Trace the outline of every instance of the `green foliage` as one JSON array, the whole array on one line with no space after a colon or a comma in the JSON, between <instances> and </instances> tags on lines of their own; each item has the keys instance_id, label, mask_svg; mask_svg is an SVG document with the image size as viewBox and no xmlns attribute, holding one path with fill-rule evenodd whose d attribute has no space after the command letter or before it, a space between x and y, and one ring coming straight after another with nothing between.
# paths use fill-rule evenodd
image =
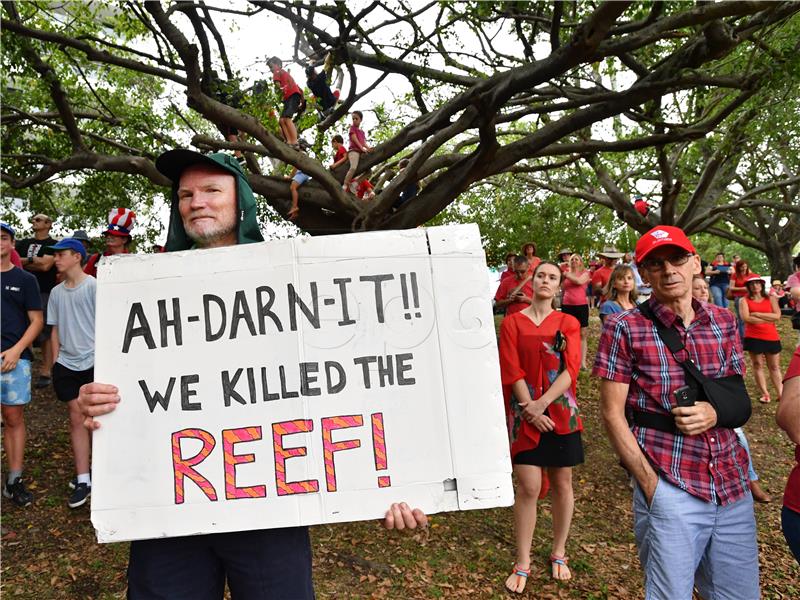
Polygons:
<instances>
[{"instance_id":1,"label":"green foliage","mask_svg":"<svg viewBox=\"0 0 800 600\"><path fill-rule=\"evenodd\" d=\"M532 241L537 244L537 256L554 260L558 251L566 246L586 257L619 236L622 228L616 223L608 211L591 206L580 200L554 195L532 194L509 174L498 178L495 182L475 187L464 194L454 203L427 224L434 225L453 223L477 223L480 229L488 264L492 266L503 266L506 253L520 251L523 244Z\"/></svg>"}]
</instances>

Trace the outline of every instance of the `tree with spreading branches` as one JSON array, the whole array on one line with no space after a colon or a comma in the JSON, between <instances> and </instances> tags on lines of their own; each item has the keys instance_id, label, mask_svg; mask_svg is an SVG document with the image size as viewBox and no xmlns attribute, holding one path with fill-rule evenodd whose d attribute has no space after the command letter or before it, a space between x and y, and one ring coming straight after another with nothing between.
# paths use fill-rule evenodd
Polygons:
<instances>
[{"instance_id":1,"label":"tree with spreading branches","mask_svg":"<svg viewBox=\"0 0 800 600\"><path fill-rule=\"evenodd\" d=\"M235 5L194 0L102 3L3 2L2 30L4 86L2 192L73 209L102 205L114 191L127 190L143 200L169 182L154 168L154 158L163 150L180 145L246 153L252 187L271 211L285 217L290 205L289 184L280 165L294 165L314 179L302 188L298 226L311 234L413 227L433 218L473 186L505 176L531 177L540 182L573 164L589 165L600 181L607 158L649 149L667 163L669 148L708 136L721 128L733 132L746 116L750 100L776 82L776 66L792 61L784 33L796 24L800 3L763 1L683 2L446 2L408 3L388 0L359 3L256 1ZM323 118L308 112L299 124L318 157L294 150L281 140L268 102L247 85L253 78L237 61L238 33L244 23L276 23L294 37L292 61L298 65L326 63L345 80L339 105ZM346 166L330 172L322 158L323 141L352 109L369 107L384 117L374 151L363 156L357 172L371 171L379 184L373 201L363 204L340 188ZM748 209L774 211L783 200L758 194L740 199ZM416 196L396 210L399 195L412 183L421 186ZM379 92L388 85L399 94L389 108ZM237 141L228 141L216 129L241 131ZM409 159L406 168L396 169L401 158ZM691 96L698 105L683 107ZM718 226L708 217L706 228Z\"/></svg>"}]
</instances>

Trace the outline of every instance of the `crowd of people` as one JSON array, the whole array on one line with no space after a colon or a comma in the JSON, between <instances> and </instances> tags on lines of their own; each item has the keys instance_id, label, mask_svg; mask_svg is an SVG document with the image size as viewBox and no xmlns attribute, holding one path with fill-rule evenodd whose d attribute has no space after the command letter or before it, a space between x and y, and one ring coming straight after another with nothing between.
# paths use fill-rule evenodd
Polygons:
<instances>
[{"instance_id":1,"label":"crowd of people","mask_svg":"<svg viewBox=\"0 0 800 600\"><path fill-rule=\"evenodd\" d=\"M800 255L794 261L794 273L780 289L752 271L744 260L728 265L721 254L705 267L690 240L676 227L659 226L640 238L633 255L606 246L588 268L580 254L562 248L557 261L541 260L533 242L524 245L519 255L510 254L495 297L495 307L505 313L499 336L499 353L513 468L517 483L514 510L516 557L504 587L521 594L532 569L530 556L539 500L549 493L552 507L551 577L562 581L572 577L566 550L575 505L571 472L584 461L578 382L580 370L589 370L586 339L595 306L602 327L592 374L600 379L601 411L607 434L629 477L633 493L634 529L648 597L690 598L695 585L703 597L758 598L759 580L753 501L772 501L759 485L743 426L752 411L743 380L747 351L762 404L771 402L767 378L780 402L777 421L800 450L800 349L785 376L779 368L781 299L790 307L800 296ZM31 220L34 237L17 240L14 227L0 223L0 271L2 275L2 410L7 472L2 494L22 508L34 500L24 481L25 405L31 401L31 388L53 386L57 399L65 404L75 469L66 503L73 509L85 504L91 495L91 431L100 425L92 418L112 411L120 400L116 386L93 380L97 262L101 257L128 252L136 214L123 207L110 212L101 253L87 252L88 237L83 230L59 241L51 237L52 218L38 213ZM275 589L293 589L299 597L312 597L308 534L306 528L138 541L130 545L129 586L131 597L180 594L194 586L221 590L227 580L236 597L262 597L253 591L253 577L234 571L244 549L261 548L246 559L255 572L263 571L278 552L290 555L280 573L261 573ZM237 160L228 154L203 155L187 150L173 150L159 157L157 168L174 182L167 251L214 247L261 241L253 194ZM782 511L783 530L790 548L800 561L800 467L795 468L787 485ZM399 502L387 511L385 526L400 529L425 526L426 515ZM177 555L185 558L180 577L162 578L163 563ZM33 379L33 346L41 348L41 371ZM206 565L207 579L193 577L197 564ZM716 305L720 295L734 299L735 307ZM729 268L728 282L718 279Z\"/></svg>"},{"instance_id":2,"label":"crowd of people","mask_svg":"<svg viewBox=\"0 0 800 600\"><path fill-rule=\"evenodd\" d=\"M767 373L780 403L776 421L796 446L797 463L787 482L781 515L784 535L796 560L800 558L800 345L785 376L780 370L781 339L776 324L783 314L797 313L792 305L800 299L800 255L793 260L794 274L784 283L770 284L738 257L730 264L720 252L710 264L702 261L691 241L678 227L659 226L642 235L631 255L606 246L587 268L581 255L565 248L558 253L558 263L540 259L532 242L524 245L519 254L509 253L494 299L495 310L505 315L500 326L499 353L513 469L516 477L514 516L516 557L504 587L510 592L522 594L531 572L531 547L539 499L551 494L553 538L550 558L551 576L559 581L571 578L566 547L574 505L572 469L584 462L578 372L588 368L586 336L592 307L597 306L601 336L591 375L600 379L601 412L607 435L628 476L633 493L634 530L648 598L691 598L694 590L704 598L760 598L757 534L752 502L770 503L772 498L760 487L743 427L753 410L743 379L747 351L762 404L770 403Z\"/></svg>"}]
</instances>

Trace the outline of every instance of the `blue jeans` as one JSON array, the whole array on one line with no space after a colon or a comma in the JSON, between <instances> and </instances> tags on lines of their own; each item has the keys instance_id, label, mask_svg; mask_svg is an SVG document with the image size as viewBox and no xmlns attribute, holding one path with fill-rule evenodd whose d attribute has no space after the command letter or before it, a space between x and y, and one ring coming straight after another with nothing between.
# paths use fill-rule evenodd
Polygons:
<instances>
[{"instance_id":1,"label":"blue jeans","mask_svg":"<svg viewBox=\"0 0 800 600\"><path fill-rule=\"evenodd\" d=\"M760 596L758 554L752 496L748 492L742 500L723 506L701 500L660 478L649 507L639 486L635 484L633 502L635 535L645 579L645 599L650 600L691 600L695 584L704 600L757 600Z\"/></svg>"},{"instance_id":2,"label":"blue jeans","mask_svg":"<svg viewBox=\"0 0 800 600\"><path fill-rule=\"evenodd\" d=\"M739 302L741 298L738 297L733 299L734 306L734 310L737 322L740 339L742 343L744 339L744 323L740 316L739 306Z\"/></svg>"},{"instance_id":3,"label":"blue jeans","mask_svg":"<svg viewBox=\"0 0 800 600\"><path fill-rule=\"evenodd\" d=\"M733 429L740 443L743 447L747 453L748 457L748 476L749 480L753 481L757 481L759 478L753 467L752 458L748 442L746 437L741 427Z\"/></svg>"},{"instance_id":4,"label":"blue jeans","mask_svg":"<svg viewBox=\"0 0 800 600\"><path fill-rule=\"evenodd\" d=\"M784 536L797 562L800 563L800 514L784 506L782 509L781 519Z\"/></svg>"},{"instance_id":5,"label":"blue jeans","mask_svg":"<svg viewBox=\"0 0 800 600\"><path fill-rule=\"evenodd\" d=\"M718 306L726 309L728 305L728 301L726 297L726 293L729 285L711 285L710 290L711 294L713 303Z\"/></svg>"},{"instance_id":6,"label":"blue jeans","mask_svg":"<svg viewBox=\"0 0 800 600\"><path fill-rule=\"evenodd\" d=\"M307 526L291 528L247 531L135 541L131 543L128 573L128 600L222 600L227 578L232 600L313 600L314 596L311 574L311 550Z\"/></svg>"}]
</instances>

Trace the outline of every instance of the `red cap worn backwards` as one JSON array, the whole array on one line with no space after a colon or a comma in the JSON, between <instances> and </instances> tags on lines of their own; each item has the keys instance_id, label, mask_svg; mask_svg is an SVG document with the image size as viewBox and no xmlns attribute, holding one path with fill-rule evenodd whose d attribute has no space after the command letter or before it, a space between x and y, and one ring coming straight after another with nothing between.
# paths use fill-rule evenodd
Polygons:
<instances>
[{"instance_id":1,"label":"red cap worn backwards","mask_svg":"<svg viewBox=\"0 0 800 600\"><path fill-rule=\"evenodd\" d=\"M680 228L672 226L658 226L645 233L638 241L635 249L636 263L641 264L652 251L664 246L673 246L694 254L696 250L685 234Z\"/></svg>"}]
</instances>

